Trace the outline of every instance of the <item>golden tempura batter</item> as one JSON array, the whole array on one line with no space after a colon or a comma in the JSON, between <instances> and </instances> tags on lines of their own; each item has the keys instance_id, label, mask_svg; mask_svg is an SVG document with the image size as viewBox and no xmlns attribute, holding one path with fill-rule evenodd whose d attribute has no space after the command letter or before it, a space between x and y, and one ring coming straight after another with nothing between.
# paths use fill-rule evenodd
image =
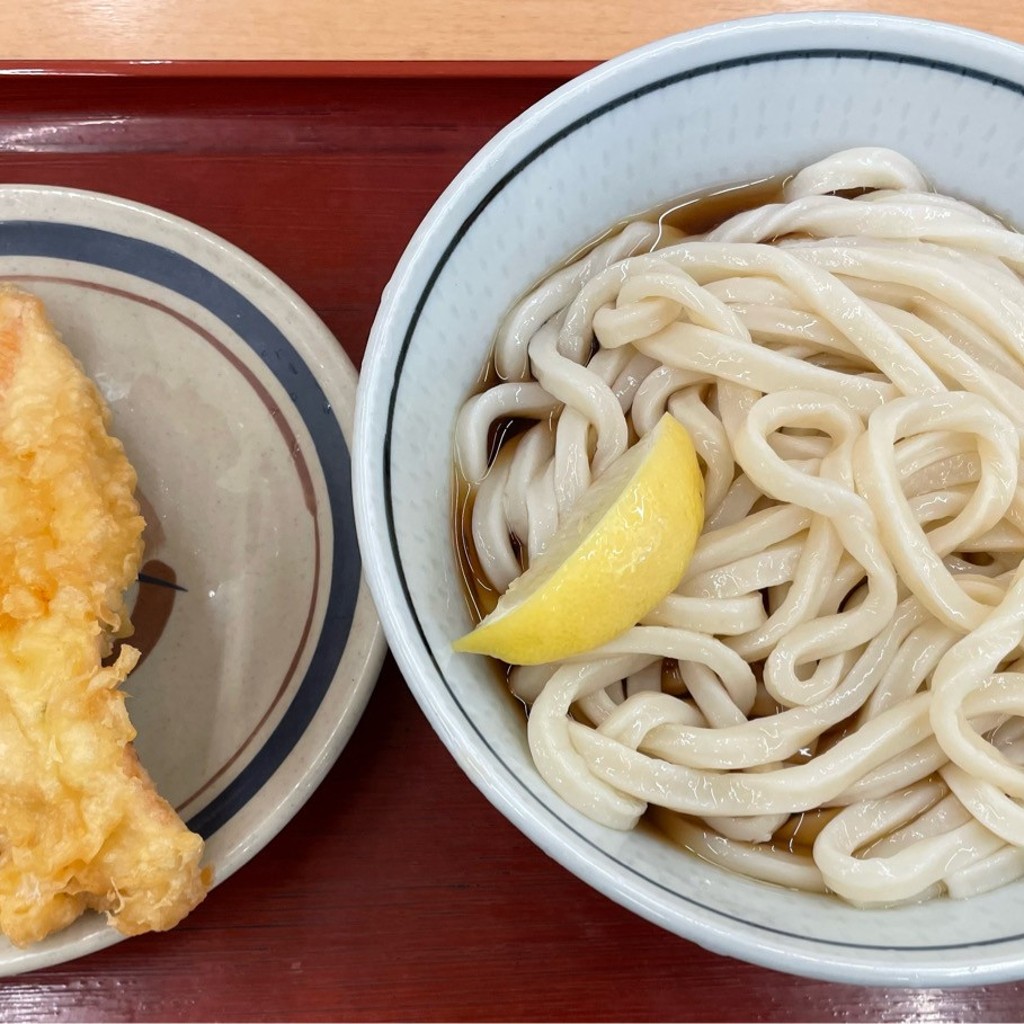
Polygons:
<instances>
[{"instance_id":1,"label":"golden tempura batter","mask_svg":"<svg viewBox=\"0 0 1024 1024\"><path fill-rule=\"evenodd\" d=\"M137 478L119 442L106 433L109 413L96 389L55 334L38 299L12 287L0 285L0 929L16 944L27 945L68 924L89 908L106 912L111 923L126 935L172 927L205 897L210 871L199 866L204 845L157 792L130 745L134 735L120 685L138 660L138 651L124 644L113 666L101 666L113 638L131 633L123 597L141 565L143 521L133 494Z\"/></svg>"}]
</instances>

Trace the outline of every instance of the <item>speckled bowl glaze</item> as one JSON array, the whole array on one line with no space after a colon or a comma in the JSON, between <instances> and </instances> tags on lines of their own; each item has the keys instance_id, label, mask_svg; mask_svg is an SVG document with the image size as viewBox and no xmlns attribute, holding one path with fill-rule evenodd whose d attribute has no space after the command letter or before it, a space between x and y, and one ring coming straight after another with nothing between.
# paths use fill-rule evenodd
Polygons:
<instances>
[{"instance_id":1,"label":"speckled bowl glaze","mask_svg":"<svg viewBox=\"0 0 1024 1024\"><path fill-rule=\"evenodd\" d=\"M425 713L464 770L491 801L542 849L601 892L665 928L712 950L780 970L841 981L880 984L953 985L1024 977L1024 882L963 903L947 900L889 910L860 911L826 897L794 893L732 875L679 851L647 830L623 834L595 825L563 804L542 782L529 757L522 719L480 659L452 654L449 642L470 626L451 545L450 494L452 429L457 410L478 378L501 314L540 274L617 220L684 193L785 173L843 147L876 144L899 149L918 163L936 186L1024 224L1024 49L993 38L929 22L848 14L809 14L739 21L660 41L611 61L561 88L513 122L476 156L447 190L416 232L385 293L365 361L357 402L355 473L357 525L369 579L394 654Z\"/></svg>"}]
</instances>

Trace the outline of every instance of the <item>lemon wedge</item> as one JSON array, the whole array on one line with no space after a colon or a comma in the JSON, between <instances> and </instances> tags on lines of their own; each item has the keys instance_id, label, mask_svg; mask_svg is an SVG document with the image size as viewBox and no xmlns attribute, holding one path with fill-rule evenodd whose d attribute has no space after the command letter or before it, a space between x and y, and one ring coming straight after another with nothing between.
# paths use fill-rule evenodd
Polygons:
<instances>
[{"instance_id":1,"label":"lemon wedge","mask_svg":"<svg viewBox=\"0 0 1024 1024\"><path fill-rule=\"evenodd\" d=\"M547 547L501 597L493 611L472 631L452 644L456 651L489 655L511 664L530 665L560 660L595 649L633 626L680 583L704 523L704 482L689 433L676 419L666 412L654 430L612 463L560 524Z\"/></svg>"}]
</instances>

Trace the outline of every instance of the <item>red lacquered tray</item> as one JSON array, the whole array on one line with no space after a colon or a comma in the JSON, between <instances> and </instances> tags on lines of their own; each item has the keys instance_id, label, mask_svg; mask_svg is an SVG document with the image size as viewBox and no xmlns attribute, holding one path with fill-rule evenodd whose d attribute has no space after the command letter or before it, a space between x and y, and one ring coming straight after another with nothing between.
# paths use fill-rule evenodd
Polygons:
<instances>
[{"instance_id":1,"label":"red lacquered tray","mask_svg":"<svg viewBox=\"0 0 1024 1024\"><path fill-rule=\"evenodd\" d=\"M1024 1016L1024 985L958 991L865 989L801 980L712 955L641 920L592 891L547 858L506 822L466 780L421 715L391 659L387 659L367 712L335 768L290 826L173 932L134 939L82 960L2 982L0 1016L6 1020L1005 1020ZM113 193L176 213L226 237L281 276L314 307L358 366L381 290L418 220L466 160L507 121L562 81L564 69L544 75L531 68L460 68L457 74L355 76L346 68L195 66L161 74L82 75L70 68L0 78L0 181L61 184Z\"/></svg>"}]
</instances>

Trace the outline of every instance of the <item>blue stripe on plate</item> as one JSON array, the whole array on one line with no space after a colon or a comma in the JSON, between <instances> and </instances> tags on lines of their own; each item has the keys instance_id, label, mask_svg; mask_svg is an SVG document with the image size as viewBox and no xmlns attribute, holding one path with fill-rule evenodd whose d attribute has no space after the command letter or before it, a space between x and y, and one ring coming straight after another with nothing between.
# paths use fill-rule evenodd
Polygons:
<instances>
[{"instance_id":1,"label":"blue stripe on plate","mask_svg":"<svg viewBox=\"0 0 1024 1024\"><path fill-rule=\"evenodd\" d=\"M201 305L235 331L274 374L289 395L311 435L326 484L334 528L334 542L327 612L309 668L277 727L240 774L220 794L191 818L187 825L207 839L219 830L261 790L307 730L334 678L352 626L361 571L351 492L351 457L338 422L316 378L284 334L256 305L211 271L179 253L159 245L106 230L64 223L20 220L0 223L0 255L62 258L112 269L158 284Z\"/></svg>"}]
</instances>

